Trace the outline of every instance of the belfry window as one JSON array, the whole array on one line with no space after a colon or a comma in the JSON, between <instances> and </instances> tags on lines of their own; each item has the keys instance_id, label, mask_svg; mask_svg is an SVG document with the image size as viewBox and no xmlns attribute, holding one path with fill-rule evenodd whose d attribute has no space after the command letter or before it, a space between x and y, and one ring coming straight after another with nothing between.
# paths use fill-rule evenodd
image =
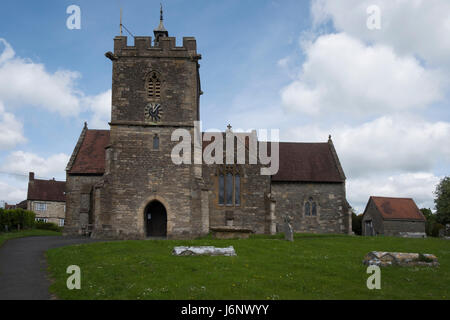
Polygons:
<instances>
[{"instance_id":1,"label":"belfry window","mask_svg":"<svg viewBox=\"0 0 450 320\"><path fill-rule=\"evenodd\" d=\"M219 172L218 177L218 205L235 206L239 206L241 203L241 182L240 175L238 171L232 168L227 168L226 170Z\"/></svg>"},{"instance_id":2,"label":"belfry window","mask_svg":"<svg viewBox=\"0 0 450 320\"><path fill-rule=\"evenodd\" d=\"M304 206L304 215L307 216L317 216L317 204L311 196L305 203Z\"/></svg>"},{"instance_id":3,"label":"belfry window","mask_svg":"<svg viewBox=\"0 0 450 320\"><path fill-rule=\"evenodd\" d=\"M154 98L159 99L161 96L161 82L158 73L153 71L149 75L146 83L147 87L147 94L149 98Z\"/></svg>"}]
</instances>

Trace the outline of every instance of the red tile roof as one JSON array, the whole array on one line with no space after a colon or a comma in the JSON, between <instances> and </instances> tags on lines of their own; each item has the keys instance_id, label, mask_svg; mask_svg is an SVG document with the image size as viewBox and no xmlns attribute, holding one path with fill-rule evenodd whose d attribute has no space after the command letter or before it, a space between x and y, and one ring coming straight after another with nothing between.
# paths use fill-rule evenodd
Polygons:
<instances>
[{"instance_id":1,"label":"red tile roof","mask_svg":"<svg viewBox=\"0 0 450 320\"><path fill-rule=\"evenodd\" d=\"M27 200L53 201L61 202L65 202L66 199L65 194L65 181L46 180L34 179L29 181L28 186L28 191Z\"/></svg>"},{"instance_id":2,"label":"red tile roof","mask_svg":"<svg viewBox=\"0 0 450 320\"><path fill-rule=\"evenodd\" d=\"M409 198L402 198L380 197L371 196L369 200L372 200L384 219L395 219L418 220L425 220L425 218L415 203L413 199Z\"/></svg>"},{"instance_id":3,"label":"red tile roof","mask_svg":"<svg viewBox=\"0 0 450 320\"><path fill-rule=\"evenodd\" d=\"M331 182L343 182L346 177L339 170L340 166L338 159L333 155L332 148L332 143L294 143L280 142L279 149L280 164L278 173L272 177L272 181ZM109 130L90 130L86 129L85 135L82 141L79 149L75 156L73 163L68 173L71 174L103 174L105 169L105 148L109 143ZM202 145L203 149L212 142L208 141L203 141ZM248 148L248 139L246 139L245 143ZM269 146L269 155L270 153L270 144Z\"/></svg>"},{"instance_id":4,"label":"red tile roof","mask_svg":"<svg viewBox=\"0 0 450 320\"><path fill-rule=\"evenodd\" d=\"M109 143L110 134L109 130L86 130L84 138L76 156L73 164L68 173L71 174L103 174L105 169L105 148Z\"/></svg>"},{"instance_id":5,"label":"red tile roof","mask_svg":"<svg viewBox=\"0 0 450 320\"><path fill-rule=\"evenodd\" d=\"M281 142L279 145L279 150L280 164L278 173L272 177L272 181L283 181L322 182L344 182L345 176L341 175L339 171L339 165L334 157L329 143L293 143Z\"/></svg>"}]
</instances>

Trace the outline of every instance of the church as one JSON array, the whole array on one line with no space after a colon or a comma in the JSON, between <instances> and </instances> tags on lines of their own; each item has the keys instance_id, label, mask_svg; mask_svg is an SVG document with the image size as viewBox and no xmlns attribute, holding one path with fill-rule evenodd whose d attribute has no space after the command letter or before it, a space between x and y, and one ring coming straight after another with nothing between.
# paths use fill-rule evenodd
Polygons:
<instances>
[{"instance_id":1,"label":"church","mask_svg":"<svg viewBox=\"0 0 450 320\"><path fill-rule=\"evenodd\" d=\"M351 233L351 212L346 197L345 176L331 138L322 143L295 143L279 142L278 147L279 164L277 172L271 175L261 175L261 168L267 165L258 161L249 163L222 161L214 163L173 163L172 154L179 141L173 141L173 132L182 129L195 136L195 123L200 121L200 98L202 94L199 69L201 57L197 50L195 37L184 37L181 47L176 46L176 39L165 29L161 12L160 24L154 31L154 37L134 37L134 44L130 46L125 35L114 38L114 51L104 54L112 63L112 97L110 130L91 130L85 123L66 169L66 215L64 235L90 234L95 239L142 239L156 237L172 239L189 239L206 235L215 230L244 230L259 234L273 234L283 230L284 219L289 216L294 232L317 233ZM201 139L200 147L192 146L204 152L214 140ZM251 151L249 141L244 140L244 153ZM223 135L234 135L230 125ZM240 152L234 147L234 154ZM258 148L264 143L257 142Z\"/></svg>"}]
</instances>

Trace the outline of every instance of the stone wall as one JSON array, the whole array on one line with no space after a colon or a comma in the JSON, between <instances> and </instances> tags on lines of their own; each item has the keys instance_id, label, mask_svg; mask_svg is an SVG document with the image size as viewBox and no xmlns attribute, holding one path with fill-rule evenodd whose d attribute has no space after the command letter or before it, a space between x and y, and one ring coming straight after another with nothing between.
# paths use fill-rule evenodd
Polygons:
<instances>
[{"instance_id":1,"label":"stone wall","mask_svg":"<svg viewBox=\"0 0 450 320\"><path fill-rule=\"evenodd\" d=\"M66 214L65 211L65 202L42 201L38 201L28 200L27 203L27 209L33 211L37 218L43 218L47 219L47 222L56 223L54 224L60 225L60 219L65 219ZM46 203L46 211L40 211L36 210L36 203Z\"/></svg>"},{"instance_id":2,"label":"stone wall","mask_svg":"<svg viewBox=\"0 0 450 320\"><path fill-rule=\"evenodd\" d=\"M425 233L425 221L398 220L384 220L384 235L389 236L399 236L401 232L421 233Z\"/></svg>"},{"instance_id":3,"label":"stone wall","mask_svg":"<svg viewBox=\"0 0 450 320\"><path fill-rule=\"evenodd\" d=\"M91 191L94 185L95 185L102 181L102 176L98 175L72 175L66 174L66 216L65 225L63 233L65 235L76 235L81 234L82 227L83 227L92 222L92 214L93 216L92 206Z\"/></svg>"},{"instance_id":4,"label":"stone wall","mask_svg":"<svg viewBox=\"0 0 450 320\"><path fill-rule=\"evenodd\" d=\"M231 206L219 204L218 197L218 170L220 165L205 165L203 168L203 174L205 182L209 190L209 221L210 227L220 227L232 224L232 226L249 229L256 233L269 233L268 209L266 206L266 198L270 191L270 176L265 176L260 174L261 165L248 165L237 165L240 171L241 183L240 189L241 191L241 202L239 206Z\"/></svg>"},{"instance_id":5,"label":"stone wall","mask_svg":"<svg viewBox=\"0 0 450 320\"><path fill-rule=\"evenodd\" d=\"M362 235L365 236L369 235L367 230L366 229L366 221L372 221L373 228L375 233L374 235L380 234L384 234L384 225L383 220L374 203L372 200L370 200L365 211L361 222L362 224L361 228L362 232Z\"/></svg>"},{"instance_id":6,"label":"stone wall","mask_svg":"<svg viewBox=\"0 0 450 320\"><path fill-rule=\"evenodd\" d=\"M313 183L291 182L272 182L272 193L276 201L276 213L277 231L281 233L283 224L283 215L290 215L293 219L291 223L295 232L316 233L348 233L348 217L349 211L346 205L345 192L345 183ZM304 204L311 196L317 204L317 217L305 216L304 211Z\"/></svg>"}]
</instances>

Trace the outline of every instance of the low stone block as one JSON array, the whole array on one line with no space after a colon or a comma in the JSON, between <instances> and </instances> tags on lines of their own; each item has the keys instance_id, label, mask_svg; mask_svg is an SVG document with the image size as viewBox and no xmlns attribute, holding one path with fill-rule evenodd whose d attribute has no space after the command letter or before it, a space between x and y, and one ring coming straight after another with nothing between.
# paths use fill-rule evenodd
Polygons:
<instances>
[{"instance_id":1,"label":"low stone block","mask_svg":"<svg viewBox=\"0 0 450 320\"><path fill-rule=\"evenodd\" d=\"M426 238L426 233L422 232L399 232L399 234L401 237L410 238Z\"/></svg>"},{"instance_id":2,"label":"low stone block","mask_svg":"<svg viewBox=\"0 0 450 320\"><path fill-rule=\"evenodd\" d=\"M439 266L438 260L436 256L432 254L408 253L390 252L386 252L372 251L367 254L362 262L366 265L389 266L393 265L406 266Z\"/></svg>"},{"instance_id":3,"label":"low stone block","mask_svg":"<svg viewBox=\"0 0 450 320\"><path fill-rule=\"evenodd\" d=\"M213 232L213 237L219 239L244 239L249 238L249 237L253 232L253 230L249 229L242 228L230 226L225 226L221 227L216 227L209 229Z\"/></svg>"},{"instance_id":4,"label":"low stone block","mask_svg":"<svg viewBox=\"0 0 450 320\"><path fill-rule=\"evenodd\" d=\"M203 246L191 247L182 246L178 247L174 247L172 254L178 256L194 256L198 255L221 256L237 256L233 246L228 247L224 248L219 248L212 246Z\"/></svg>"}]
</instances>

